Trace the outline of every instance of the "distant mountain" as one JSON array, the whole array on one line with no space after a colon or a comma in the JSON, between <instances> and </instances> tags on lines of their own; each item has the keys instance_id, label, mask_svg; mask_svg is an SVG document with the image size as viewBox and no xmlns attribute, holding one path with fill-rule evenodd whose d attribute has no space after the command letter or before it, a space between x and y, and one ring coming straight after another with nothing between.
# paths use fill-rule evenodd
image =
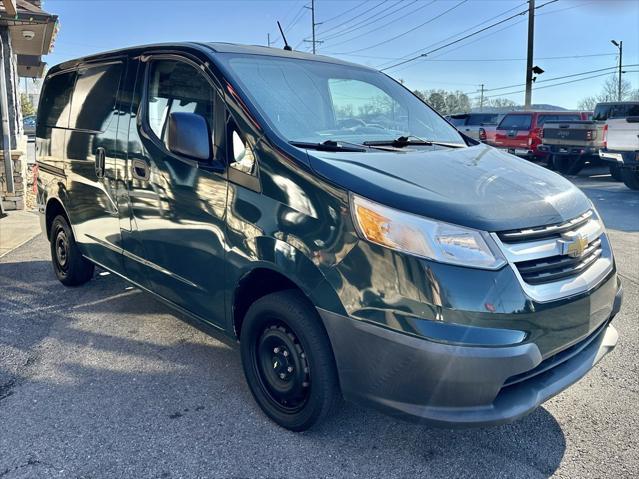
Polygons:
<instances>
[{"instance_id":1,"label":"distant mountain","mask_svg":"<svg viewBox=\"0 0 639 479\"><path fill-rule=\"evenodd\" d=\"M470 112L486 112L505 113L513 111L519 111L524 110L524 105L516 105L515 106L495 107L484 107L481 111L478 107L476 108L472 108ZM559 106L547 104L533 104L530 109L532 110L555 111L566 111L567 109Z\"/></svg>"}]
</instances>

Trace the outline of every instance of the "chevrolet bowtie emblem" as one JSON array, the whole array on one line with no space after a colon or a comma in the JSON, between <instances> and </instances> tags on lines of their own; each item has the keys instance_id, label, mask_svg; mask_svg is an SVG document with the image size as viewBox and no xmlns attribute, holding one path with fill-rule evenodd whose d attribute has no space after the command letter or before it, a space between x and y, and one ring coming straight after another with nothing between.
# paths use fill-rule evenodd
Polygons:
<instances>
[{"instance_id":1,"label":"chevrolet bowtie emblem","mask_svg":"<svg viewBox=\"0 0 639 479\"><path fill-rule=\"evenodd\" d=\"M568 236L569 235L562 235L562 240L561 238L560 243L562 250L562 254L565 255L576 258L580 257L586 249L588 245L588 240L586 236L580 234Z\"/></svg>"}]
</instances>

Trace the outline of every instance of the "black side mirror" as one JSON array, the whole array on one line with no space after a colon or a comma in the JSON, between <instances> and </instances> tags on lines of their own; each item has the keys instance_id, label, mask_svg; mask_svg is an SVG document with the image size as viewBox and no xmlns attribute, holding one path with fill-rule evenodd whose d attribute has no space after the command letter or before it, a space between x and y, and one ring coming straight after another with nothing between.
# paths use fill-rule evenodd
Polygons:
<instances>
[{"instance_id":1,"label":"black side mirror","mask_svg":"<svg viewBox=\"0 0 639 479\"><path fill-rule=\"evenodd\" d=\"M169 115L168 132L168 148L171 152L200 161L206 161L210 160L211 154L211 141L209 129L206 119L202 116L194 113L180 112L174 112Z\"/></svg>"}]
</instances>

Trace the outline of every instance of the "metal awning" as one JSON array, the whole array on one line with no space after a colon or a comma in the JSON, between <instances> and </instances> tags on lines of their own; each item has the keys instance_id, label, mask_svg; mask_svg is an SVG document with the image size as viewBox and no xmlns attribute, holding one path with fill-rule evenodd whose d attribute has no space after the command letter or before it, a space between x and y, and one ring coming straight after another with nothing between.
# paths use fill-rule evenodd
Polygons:
<instances>
[{"instance_id":1,"label":"metal awning","mask_svg":"<svg viewBox=\"0 0 639 479\"><path fill-rule=\"evenodd\" d=\"M44 65L39 56L48 54L52 49L58 29L58 17L42 10L39 6L39 2L30 2L26 0L0 0L0 26L8 26L13 52L18 55L18 76L34 78L42 76Z\"/></svg>"}]
</instances>

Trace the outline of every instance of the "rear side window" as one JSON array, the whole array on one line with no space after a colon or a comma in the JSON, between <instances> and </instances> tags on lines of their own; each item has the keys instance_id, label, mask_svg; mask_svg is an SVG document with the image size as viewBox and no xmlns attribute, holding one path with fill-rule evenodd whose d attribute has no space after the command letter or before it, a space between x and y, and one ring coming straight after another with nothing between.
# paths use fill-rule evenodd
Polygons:
<instances>
[{"instance_id":1,"label":"rear side window","mask_svg":"<svg viewBox=\"0 0 639 479\"><path fill-rule=\"evenodd\" d=\"M166 146L168 137L167 128L169 114L175 112L184 112L200 114L208 121L209 131L213 132L213 112L215 96L214 90L201 72L193 66L182 61L166 60L152 61L150 66L147 105L147 121L152 131Z\"/></svg>"},{"instance_id":2,"label":"rear side window","mask_svg":"<svg viewBox=\"0 0 639 479\"><path fill-rule=\"evenodd\" d=\"M517 114L515 115L506 115L503 119L499 125L498 129L519 130L527 130L531 128L532 119L532 115L528 114Z\"/></svg>"},{"instance_id":3,"label":"rear side window","mask_svg":"<svg viewBox=\"0 0 639 479\"><path fill-rule=\"evenodd\" d=\"M455 126L461 126L465 125L467 117L465 116L453 116L449 118L449 122Z\"/></svg>"},{"instance_id":4,"label":"rear side window","mask_svg":"<svg viewBox=\"0 0 639 479\"><path fill-rule=\"evenodd\" d=\"M639 116L639 103L637 104L620 104L612 106L609 118L625 118L629 116Z\"/></svg>"},{"instance_id":5,"label":"rear side window","mask_svg":"<svg viewBox=\"0 0 639 479\"><path fill-rule=\"evenodd\" d=\"M610 110L611 112L612 105L597 105L594 112L593 116L593 120L598 121L606 121L610 115Z\"/></svg>"},{"instance_id":6,"label":"rear side window","mask_svg":"<svg viewBox=\"0 0 639 479\"><path fill-rule=\"evenodd\" d=\"M497 124L498 120L498 114L470 114L467 124L470 125L493 125Z\"/></svg>"},{"instance_id":7,"label":"rear side window","mask_svg":"<svg viewBox=\"0 0 639 479\"><path fill-rule=\"evenodd\" d=\"M72 71L54 75L46 81L42 95L42 100L39 107L38 118L38 124L43 126L64 128L68 127L71 94L73 90L76 75L76 71Z\"/></svg>"},{"instance_id":8,"label":"rear side window","mask_svg":"<svg viewBox=\"0 0 639 479\"><path fill-rule=\"evenodd\" d=\"M119 85L124 65L120 62L86 68L82 68L78 71L78 75L72 99L69 124L70 128L100 132L106 131L113 119Z\"/></svg>"},{"instance_id":9,"label":"rear side window","mask_svg":"<svg viewBox=\"0 0 639 479\"><path fill-rule=\"evenodd\" d=\"M539 114L537 120L537 126L542 128L545 122L552 121L563 121L567 122L576 121L581 121L581 114L554 114L550 115L546 114Z\"/></svg>"}]
</instances>

